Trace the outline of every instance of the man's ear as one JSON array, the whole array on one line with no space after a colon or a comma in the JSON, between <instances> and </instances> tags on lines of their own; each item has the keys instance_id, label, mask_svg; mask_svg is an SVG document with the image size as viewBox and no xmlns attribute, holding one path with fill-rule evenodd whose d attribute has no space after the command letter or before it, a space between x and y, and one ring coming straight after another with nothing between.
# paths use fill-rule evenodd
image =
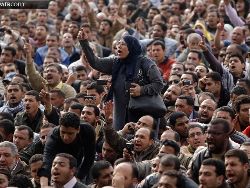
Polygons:
<instances>
[{"instance_id":1,"label":"man's ear","mask_svg":"<svg viewBox=\"0 0 250 188\"><path fill-rule=\"evenodd\" d=\"M218 187L223 183L224 179L223 175L221 175L216 178L216 183L218 186Z\"/></svg>"}]
</instances>

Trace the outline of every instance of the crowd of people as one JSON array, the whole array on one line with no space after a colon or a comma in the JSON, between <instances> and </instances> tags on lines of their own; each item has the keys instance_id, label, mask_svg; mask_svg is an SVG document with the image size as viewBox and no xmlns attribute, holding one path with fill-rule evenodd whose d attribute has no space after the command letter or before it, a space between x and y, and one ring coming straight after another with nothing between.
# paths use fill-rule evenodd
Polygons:
<instances>
[{"instance_id":1,"label":"crowd of people","mask_svg":"<svg viewBox=\"0 0 250 188\"><path fill-rule=\"evenodd\" d=\"M0 188L12 187L27 188L51 187L60 188L196 188L250 188L250 50L250 0L51 0L47 9L0 9L0 170ZM144 103L154 96L160 97L164 107L163 116L155 107L133 111L130 102L144 98Z\"/></svg>"}]
</instances>

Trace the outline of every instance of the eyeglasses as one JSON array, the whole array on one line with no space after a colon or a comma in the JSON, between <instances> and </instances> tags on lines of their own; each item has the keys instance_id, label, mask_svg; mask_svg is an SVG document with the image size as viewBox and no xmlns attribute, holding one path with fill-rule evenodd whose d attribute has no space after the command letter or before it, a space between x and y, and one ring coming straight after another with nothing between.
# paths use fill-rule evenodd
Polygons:
<instances>
[{"instance_id":1,"label":"eyeglasses","mask_svg":"<svg viewBox=\"0 0 250 188\"><path fill-rule=\"evenodd\" d=\"M179 80L173 80L169 81L170 86L172 84L177 84L181 81Z\"/></svg>"}]
</instances>

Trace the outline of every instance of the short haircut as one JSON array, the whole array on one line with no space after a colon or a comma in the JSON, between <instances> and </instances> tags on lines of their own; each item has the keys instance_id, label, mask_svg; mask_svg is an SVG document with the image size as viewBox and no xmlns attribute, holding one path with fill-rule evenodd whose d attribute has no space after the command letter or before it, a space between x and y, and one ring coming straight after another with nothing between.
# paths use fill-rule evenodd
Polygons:
<instances>
[{"instance_id":1,"label":"short haircut","mask_svg":"<svg viewBox=\"0 0 250 188\"><path fill-rule=\"evenodd\" d=\"M7 141L2 141L4 142L0 142L0 148L5 147L12 149L11 150L12 157L13 156L17 156L18 155L18 151L17 147L14 143Z\"/></svg>"},{"instance_id":2,"label":"short haircut","mask_svg":"<svg viewBox=\"0 0 250 188\"><path fill-rule=\"evenodd\" d=\"M113 25L113 24L111 20L106 18L101 21L104 22L105 22L109 24L111 28Z\"/></svg>"},{"instance_id":3,"label":"short haircut","mask_svg":"<svg viewBox=\"0 0 250 188\"><path fill-rule=\"evenodd\" d=\"M176 120L179 118L181 118L185 116L187 117L187 115L183 112L173 112L169 117L169 126L174 127L176 123Z\"/></svg>"},{"instance_id":4,"label":"short haircut","mask_svg":"<svg viewBox=\"0 0 250 188\"><path fill-rule=\"evenodd\" d=\"M156 46L160 45L161 46L164 51L166 47L165 48L165 43L163 41L159 40L156 40L152 42L152 46Z\"/></svg>"},{"instance_id":5,"label":"short haircut","mask_svg":"<svg viewBox=\"0 0 250 188\"><path fill-rule=\"evenodd\" d=\"M213 166L215 167L215 171L217 176L221 176L221 174L224 178L225 176L225 167L224 163L220 160L212 158L208 158L210 159L204 159L206 160L202 161L202 165L207 166Z\"/></svg>"},{"instance_id":6,"label":"short haircut","mask_svg":"<svg viewBox=\"0 0 250 188\"><path fill-rule=\"evenodd\" d=\"M158 22L159 23L154 24L153 26L157 25L160 26L163 31L163 32L167 32L167 28L168 29L166 25L166 24Z\"/></svg>"},{"instance_id":7,"label":"short haircut","mask_svg":"<svg viewBox=\"0 0 250 188\"><path fill-rule=\"evenodd\" d=\"M170 140L166 140L162 142L162 146L167 146L172 147L175 151L175 155L178 156L180 152L180 148L176 141Z\"/></svg>"},{"instance_id":8,"label":"short haircut","mask_svg":"<svg viewBox=\"0 0 250 188\"><path fill-rule=\"evenodd\" d=\"M227 112L228 112L231 118L234 119L235 117L235 113L233 109L228 106L223 106L215 110L214 114L215 114L220 111Z\"/></svg>"},{"instance_id":9,"label":"short haircut","mask_svg":"<svg viewBox=\"0 0 250 188\"><path fill-rule=\"evenodd\" d=\"M236 53L232 53L230 56L230 58L235 57L239 58L239 59L243 65L244 63L245 65L245 61L242 55L238 53L234 52Z\"/></svg>"},{"instance_id":10,"label":"short haircut","mask_svg":"<svg viewBox=\"0 0 250 188\"><path fill-rule=\"evenodd\" d=\"M7 178L9 181L11 178L11 174L10 170L6 167L0 167L0 174L4 174Z\"/></svg>"},{"instance_id":11,"label":"short haircut","mask_svg":"<svg viewBox=\"0 0 250 188\"><path fill-rule=\"evenodd\" d=\"M66 93L62 92L63 91L57 88L55 88L49 91L51 93L55 93L60 97L65 98L65 94Z\"/></svg>"},{"instance_id":12,"label":"short haircut","mask_svg":"<svg viewBox=\"0 0 250 188\"><path fill-rule=\"evenodd\" d=\"M40 97L38 92L34 90L33 90L26 92L25 95L30 95L35 97L36 101L41 101Z\"/></svg>"},{"instance_id":13,"label":"short haircut","mask_svg":"<svg viewBox=\"0 0 250 188\"><path fill-rule=\"evenodd\" d=\"M13 57L14 56L16 55L16 49L15 48L10 46L7 46L3 48L3 50L10 51Z\"/></svg>"},{"instance_id":14,"label":"short haircut","mask_svg":"<svg viewBox=\"0 0 250 188\"><path fill-rule=\"evenodd\" d=\"M83 71L87 73L87 70L84 66L80 65L78 66L76 66L75 70L78 71Z\"/></svg>"},{"instance_id":15,"label":"short haircut","mask_svg":"<svg viewBox=\"0 0 250 188\"><path fill-rule=\"evenodd\" d=\"M7 112L0 112L0 118L1 120L5 120L5 119L9 120L14 123L14 119L12 115L13 114L11 114Z\"/></svg>"},{"instance_id":16,"label":"short haircut","mask_svg":"<svg viewBox=\"0 0 250 188\"><path fill-rule=\"evenodd\" d=\"M192 76L193 82L198 82L198 77L196 73L190 72L185 72L182 74L188 74Z\"/></svg>"},{"instance_id":17,"label":"short haircut","mask_svg":"<svg viewBox=\"0 0 250 188\"><path fill-rule=\"evenodd\" d=\"M56 37L56 38L58 42L60 38L58 33L53 32L51 33L50 33L46 36L49 37Z\"/></svg>"},{"instance_id":18,"label":"short haircut","mask_svg":"<svg viewBox=\"0 0 250 188\"><path fill-rule=\"evenodd\" d=\"M222 80L222 79L221 75L217 72L209 72L206 74L206 78L210 78L214 81L218 81L221 82Z\"/></svg>"},{"instance_id":19,"label":"short haircut","mask_svg":"<svg viewBox=\"0 0 250 188\"><path fill-rule=\"evenodd\" d=\"M172 154L167 154L163 156L160 161L160 164L167 167L169 166L174 167L174 169L178 171L178 169L179 171L181 166L180 161L177 156L176 156Z\"/></svg>"},{"instance_id":20,"label":"short haircut","mask_svg":"<svg viewBox=\"0 0 250 188\"><path fill-rule=\"evenodd\" d=\"M179 99L186 100L188 105L190 106L194 106L194 101L193 97L184 95L180 95L177 99Z\"/></svg>"},{"instance_id":21,"label":"short haircut","mask_svg":"<svg viewBox=\"0 0 250 188\"><path fill-rule=\"evenodd\" d=\"M204 127L199 123L197 122L190 122L188 128L188 134L190 130L194 128L200 128L203 134L205 133Z\"/></svg>"},{"instance_id":22,"label":"short haircut","mask_svg":"<svg viewBox=\"0 0 250 188\"><path fill-rule=\"evenodd\" d=\"M102 85L98 85L97 82L91 82L91 83L87 85L87 90L90 90L95 89L98 94L100 94L104 92L105 90L103 86Z\"/></svg>"},{"instance_id":23,"label":"short haircut","mask_svg":"<svg viewBox=\"0 0 250 188\"><path fill-rule=\"evenodd\" d=\"M240 96L236 99L235 104L235 109L236 113L239 113L240 112L240 108L242 104L250 104L250 96L246 95L241 95L243 96Z\"/></svg>"},{"instance_id":24,"label":"short haircut","mask_svg":"<svg viewBox=\"0 0 250 188\"><path fill-rule=\"evenodd\" d=\"M64 102L64 103L69 104L73 102L79 103L77 102L79 102L76 98L72 97L68 97L70 98L66 98Z\"/></svg>"},{"instance_id":25,"label":"short haircut","mask_svg":"<svg viewBox=\"0 0 250 188\"><path fill-rule=\"evenodd\" d=\"M56 127L56 125L52 123L46 122L44 123L43 124L40 129L40 130L48 128L52 128Z\"/></svg>"},{"instance_id":26,"label":"short haircut","mask_svg":"<svg viewBox=\"0 0 250 188\"><path fill-rule=\"evenodd\" d=\"M19 125L21 126L16 126L15 129L16 130L20 131L25 130L27 130L28 131L29 139L33 139L34 138L34 134L32 129L29 127L25 125Z\"/></svg>"},{"instance_id":27,"label":"short haircut","mask_svg":"<svg viewBox=\"0 0 250 188\"><path fill-rule=\"evenodd\" d=\"M85 106L79 103L72 103L70 106L71 109L76 109L80 110L80 113L83 109L84 107Z\"/></svg>"},{"instance_id":28,"label":"short haircut","mask_svg":"<svg viewBox=\"0 0 250 188\"><path fill-rule=\"evenodd\" d=\"M240 78L242 79L238 79L238 82L244 82L247 86L249 90L250 87L250 80L245 78Z\"/></svg>"},{"instance_id":29,"label":"short haircut","mask_svg":"<svg viewBox=\"0 0 250 188\"><path fill-rule=\"evenodd\" d=\"M246 89L246 88L239 86L235 86L231 91L231 92L229 93L234 94L238 96L243 94L246 95L248 94L248 93Z\"/></svg>"},{"instance_id":30,"label":"short haircut","mask_svg":"<svg viewBox=\"0 0 250 188\"><path fill-rule=\"evenodd\" d=\"M100 112L99 108L95 105L86 105L86 107L89 107L94 109L94 112L95 116L100 116Z\"/></svg>"},{"instance_id":31,"label":"short haircut","mask_svg":"<svg viewBox=\"0 0 250 188\"><path fill-rule=\"evenodd\" d=\"M99 161L98 161L94 163L91 169L91 174L93 178L93 179L97 179L99 178L101 174L100 171L104 169L106 169L112 166L110 163L110 162L103 160Z\"/></svg>"},{"instance_id":32,"label":"short haircut","mask_svg":"<svg viewBox=\"0 0 250 188\"><path fill-rule=\"evenodd\" d=\"M37 23L36 28L39 27L44 27L47 33L49 30L49 29L47 25L43 24L38 24ZM30 23L32 23L31 21Z\"/></svg>"},{"instance_id":33,"label":"short haircut","mask_svg":"<svg viewBox=\"0 0 250 188\"><path fill-rule=\"evenodd\" d=\"M67 153L60 153L55 156L56 157L61 157L65 158L69 160L69 165L71 169L73 168L77 168L77 161L75 157Z\"/></svg>"},{"instance_id":34,"label":"short haircut","mask_svg":"<svg viewBox=\"0 0 250 188\"><path fill-rule=\"evenodd\" d=\"M230 126L228 122L228 121L225 120L221 118L216 118L212 120L211 119L210 126L212 125L216 125L220 124L223 125L223 129L224 133L227 133L228 134L230 130Z\"/></svg>"},{"instance_id":35,"label":"short haircut","mask_svg":"<svg viewBox=\"0 0 250 188\"><path fill-rule=\"evenodd\" d=\"M29 177L23 174L15 174L17 175L12 175L11 180L10 178L9 186L13 187L24 188L29 188L33 187L33 185Z\"/></svg>"},{"instance_id":36,"label":"short haircut","mask_svg":"<svg viewBox=\"0 0 250 188\"><path fill-rule=\"evenodd\" d=\"M63 72L63 70L61 66L59 65L61 64L55 63L51 63L53 64L49 64L45 66L45 70L46 69L50 67L55 67L59 73L60 74L64 73Z\"/></svg>"},{"instance_id":37,"label":"short haircut","mask_svg":"<svg viewBox=\"0 0 250 188\"><path fill-rule=\"evenodd\" d=\"M209 96L213 101L215 101L215 97L214 94L213 94L210 92L202 92L198 95L198 99L203 95Z\"/></svg>"},{"instance_id":38,"label":"short haircut","mask_svg":"<svg viewBox=\"0 0 250 188\"><path fill-rule=\"evenodd\" d=\"M198 57L201 61L202 56L201 52L197 50L193 49L188 52L191 53L191 52L194 53L198 54ZM204 67L205 67L205 66L204 65Z\"/></svg>"},{"instance_id":39,"label":"short haircut","mask_svg":"<svg viewBox=\"0 0 250 188\"><path fill-rule=\"evenodd\" d=\"M238 158L239 160L242 164L247 164L245 163L249 164L248 158L247 154L243 151L239 149L232 149L230 150L225 153L225 158L234 157Z\"/></svg>"},{"instance_id":40,"label":"short haircut","mask_svg":"<svg viewBox=\"0 0 250 188\"><path fill-rule=\"evenodd\" d=\"M14 82L10 82L7 87L8 88L10 86L18 86L21 91L23 92L24 90L23 89L23 85L22 87L21 83Z\"/></svg>"},{"instance_id":41,"label":"short haircut","mask_svg":"<svg viewBox=\"0 0 250 188\"><path fill-rule=\"evenodd\" d=\"M31 164L39 161L43 161L43 155L41 154L36 154L32 156L29 161L29 165L31 165Z\"/></svg>"},{"instance_id":42,"label":"short haircut","mask_svg":"<svg viewBox=\"0 0 250 188\"><path fill-rule=\"evenodd\" d=\"M14 133L15 129L14 123L10 120L8 119L2 119L4 120L0 120L0 128L3 128L4 131L7 135L12 134Z\"/></svg>"},{"instance_id":43,"label":"short haircut","mask_svg":"<svg viewBox=\"0 0 250 188\"><path fill-rule=\"evenodd\" d=\"M176 187L181 188L185 187L186 182L185 178L186 179L184 175L180 172L175 170L167 170L169 171L165 171L162 175L161 177L165 176L169 176L172 180L172 178L176 178L177 182L176 180Z\"/></svg>"},{"instance_id":44,"label":"short haircut","mask_svg":"<svg viewBox=\"0 0 250 188\"><path fill-rule=\"evenodd\" d=\"M61 126L68 127L72 127L76 129L79 129L80 127L80 119L75 113L71 112L68 112L64 113L61 117L59 121L59 125Z\"/></svg>"}]
</instances>

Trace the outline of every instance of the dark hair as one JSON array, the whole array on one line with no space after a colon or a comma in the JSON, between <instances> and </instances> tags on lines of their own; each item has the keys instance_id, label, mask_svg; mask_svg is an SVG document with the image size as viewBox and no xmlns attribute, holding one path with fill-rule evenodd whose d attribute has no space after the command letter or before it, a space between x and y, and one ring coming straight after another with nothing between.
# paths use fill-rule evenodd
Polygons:
<instances>
[{"instance_id":1,"label":"dark hair","mask_svg":"<svg viewBox=\"0 0 250 188\"><path fill-rule=\"evenodd\" d=\"M101 170L106 169L112 166L110 163L110 162L103 160L99 161L98 161L94 163L91 169L91 174L93 178L94 179L98 179L101 174L100 173Z\"/></svg>"},{"instance_id":2,"label":"dark hair","mask_svg":"<svg viewBox=\"0 0 250 188\"><path fill-rule=\"evenodd\" d=\"M41 154L36 154L32 156L29 161L29 166L33 163L40 161L43 161L43 155Z\"/></svg>"},{"instance_id":3,"label":"dark hair","mask_svg":"<svg viewBox=\"0 0 250 188\"><path fill-rule=\"evenodd\" d=\"M245 78L240 78L242 79L238 79L238 82L243 82L248 86L246 87L250 88L250 80Z\"/></svg>"},{"instance_id":4,"label":"dark hair","mask_svg":"<svg viewBox=\"0 0 250 188\"><path fill-rule=\"evenodd\" d=\"M218 81L221 82L222 80L222 79L221 75L217 72L209 72L206 74L206 78L210 78L214 81Z\"/></svg>"},{"instance_id":5,"label":"dark hair","mask_svg":"<svg viewBox=\"0 0 250 188\"><path fill-rule=\"evenodd\" d=\"M110 26L111 28L113 25L113 24L111 20L109 19L103 19L102 22L107 22Z\"/></svg>"},{"instance_id":6,"label":"dark hair","mask_svg":"<svg viewBox=\"0 0 250 188\"><path fill-rule=\"evenodd\" d=\"M25 125L19 125L21 126L16 126L15 129L16 130L20 131L25 130L27 130L28 131L29 139L33 139L34 138L34 134L32 129L29 127Z\"/></svg>"},{"instance_id":7,"label":"dark hair","mask_svg":"<svg viewBox=\"0 0 250 188\"><path fill-rule=\"evenodd\" d=\"M7 119L2 119L4 120L0 120L0 128L3 128L5 133L8 135L11 134L13 134L15 130L15 128L14 124L11 120Z\"/></svg>"},{"instance_id":8,"label":"dark hair","mask_svg":"<svg viewBox=\"0 0 250 188\"><path fill-rule=\"evenodd\" d=\"M240 106L243 104L250 104L250 96L246 95L242 95L244 96L240 96L236 99L235 104L235 111L238 113L240 110Z\"/></svg>"},{"instance_id":9,"label":"dark hair","mask_svg":"<svg viewBox=\"0 0 250 188\"><path fill-rule=\"evenodd\" d=\"M28 176L21 174L15 174L17 175L12 175L11 180L10 178L9 186L11 186L21 188L33 188L33 185L31 181Z\"/></svg>"},{"instance_id":10,"label":"dark hair","mask_svg":"<svg viewBox=\"0 0 250 188\"><path fill-rule=\"evenodd\" d=\"M87 90L90 90L95 89L98 94L100 94L104 92L105 90L103 86L102 85L98 85L97 82L91 82L91 83L87 85Z\"/></svg>"},{"instance_id":11,"label":"dark hair","mask_svg":"<svg viewBox=\"0 0 250 188\"><path fill-rule=\"evenodd\" d=\"M189 51L190 54L190 52L198 54L198 57L201 61L202 56L201 52L197 50L193 49ZM204 67L208 68L205 66L204 66Z\"/></svg>"},{"instance_id":12,"label":"dark hair","mask_svg":"<svg viewBox=\"0 0 250 188\"><path fill-rule=\"evenodd\" d=\"M44 123L43 124L40 129L41 131L41 129L52 128L56 127L56 125L52 123L46 122Z\"/></svg>"},{"instance_id":13,"label":"dark hair","mask_svg":"<svg viewBox=\"0 0 250 188\"><path fill-rule=\"evenodd\" d=\"M16 49L13 47L7 46L3 48L3 50L10 51L13 57L14 56L16 55Z\"/></svg>"},{"instance_id":14,"label":"dark hair","mask_svg":"<svg viewBox=\"0 0 250 188\"><path fill-rule=\"evenodd\" d=\"M80 127L80 119L75 113L71 112L68 112L64 113L61 117L59 121L59 125L61 126L68 127L72 127L76 129L79 129Z\"/></svg>"},{"instance_id":15,"label":"dark hair","mask_svg":"<svg viewBox=\"0 0 250 188\"><path fill-rule=\"evenodd\" d=\"M238 96L243 94L246 95L248 94L248 93L246 89L246 88L239 86L235 86L231 91L231 92L229 93L234 94Z\"/></svg>"},{"instance_id":16,"label":"dark hair","mask_svg":"<svg viewBox=\"0 0 250 188\"><path fill-rule=\"evenodd\" d=\"M239 160L242 164L247 164L245 163L249 164L248 158L247 154L243 151L239 149L232 149L230 150L225 153L225 158L234 157L238 158Z\"/></svg>"},{"instance_id":17,"label":"dark hair","mask_svg":"<svg viewBox=\"0 0 250 188\"><path fill-rule=\"evenodd\" d=\"M47 67L55 67L59 73L59 74L63 74L63 70L61 66L59 65L61 64L56 63L52 63L45 66L45 69L49 68Z\"/></svg>"},{"instance_id":18,"label":"dark hair","mask_svg":"<svg viewBox=\"0 0 250 188\"><path fill-rule=\"evenodd\" d=\"M77 168L77 161L75 157L67 153L60 153L55 156L56 157L61 157L65 158L69 160L69 163L70 169L75 168Z\"/></svg>"},{"instance_id":19,"label":"dark hair","mask_svg":"<svg viewBox=\"0 0 250 188\"><path fill-rule=\"evenodd\" d=\"M70 106L71 109L76 109L80 110L80 113L83 109L84 107L85 106L79 103L72 103Z\"/></svg>"},{"instance_id":20,"label":"dark hair","mask_svg":"<svg viewBox=\"0 0 250 188\"><path fill-rule=\"evenodd\" d=\"M191 72L185 72L182 74L188 74L192 76L193 82L198 82L198 77L195 73Z\"/></svg>"},{"instance_id":21,"label":"dark hair","mask_svg":"<svg viewBox=\"0 0 250 188\"><path fill-rule=\"evenodd\" d=\"M165 176L169 176L171 178L175 178L177 179L176 183L176 187L180 188L187 187L184 185L186 185L185 181L186 183L185 177L181 172L174 170L168 170L164 172L161 177Z\"/></svg>"},{"instance_id":22,"label":"dark hair","mask_svg":"<svg viewBox=\"0 0 250 188\"><path fill-rule=\"evenodd\" d=\"M18 77L23 79L25 83L29 83L28 82L27 76L26 76L22 74L17 73L14 77Z\"/></svg>"},{"instance_id":23,"label":"dark hair","mask_svg":"<svg viewBox=\"0 0 250 188\"><path fill-rule=\"evenodd\" d=\"M231 118L234 119L235 117L235 113L233 109L228 106L223 106L221 107L217 109L216 109L214 113L216 113L220 111L227 112L228 112Z\"/></svg>"},{"instance_id":24,"label":"dark hair","mask_svg":"<svg viewBox=\"0 0 250 188\"><path fill-rule=\"evenodd\" d=\"M83 98L87 95L84 93L79 93L74 97L78 99L81 98Z\"/></svg>"},{"instance_id":25,"label":"dark hair","mask_svg":"<svg viewBox=\"0 0 250 188\"><path fill-rule=\"evenodd\" d=\"M47 33L49 31L48 26L47 26L44 24L38 24L37 23L36 28L39 27L44 27ZM31 21L30 23L32 23Z\"/></svg>"},{"instance_id":26,"label":"dark hair","mask_svg":"<svg viewBox=\"0 0 250 188\"><path fill-rule=\"evenodd\" d=\"M168 146L172 147L175 151L175 155L178 156L180 152L180 148L176 141L170 140L166 140L162 142L162 146Z\"/></svg>"},{"instance_id":27,"label":"dark hair","mask_svg":"<svg viewBox=\"0 0 250 188\"><path fill-rule=\"evenodd\" d=\"M216 175L219 176L223 175L224 178L225 176L225 167L224 163L220 160L212 158L208 158L210 159L206 159L202 161L202 165L207 166L214 166L215 168Z\"/></svg>"},{"instance_id":28,"label":"dark hair","mask_svg":"<svg viewBox=\"0 0 250 188\"><path fill-rule=\"evenodd\" d=\"M204 127L199 123L197 122L190 122L188 128L188 134L190 130L191 129L196 128L200 128L203 134L205 133Z\"/></svg>"},{"instance_id":29,"label":"dark hair","mask_svg":"<svg viewBox=\"0 0 250 188\"><path fill-rule=\"evenodd\" d=\"M183 112L173 112L169 117L169 123L170 125L168 126L174 127L176 123L176 120L179 118L183 118L181 117L188 116Z\"/></svg>"},{"instance_id":30,"label":"dark hair","mask_svg":"<svg viewBox=\"0 0 250 188\"><path fill-rule=\"evenodd\" d=\"M94 109L94 112L95 116L100 116L100 112L99 108L95 105L86 105L86 107L89 107Z\"/></svg>"},{"instance_id":31,"label":"dark hair","mask_svg":"<svg viewBox=\"0 0 250 188\"><path fill-rule=\"evenodd\" d=\"M13 114L11 114L7 112L0 112L0 119L3 120L9 120L14 123L14 119L12 115ZM2 117L2 118L1 119L1 117ZM13 130L13 132L14 132L14 131Z\"/></svg>"},{"instance_id":32,"label":"dark hair","mask_svg":"<svg viewBox=\"0 0 250 188\"><path fill-rule=\"evenodd\" d=\"M24 94L26 95L30 95L35 97L36 101L41 101L40 97L38 92L34 90L30 90L32 91L28 91Z\"/></svg>"},{"instance_id":33,"label":"dark hair","mask_svg":"<svg viewBox=\"0 0 250 188\"><path fill-rule=\"evenodd\" d=\"M55 93L60 97L65 98L65 94L66 93L62 92L63 91L57 88L55 88L49 91L51 93Z\"/></svg>"},{"instance_id":34,"label":"dark hair","mask_svg":"<svg viewBox=\"0 0 250 188\"><path fill-rule=\"evenodd\" d=\"M198 99L203 95L209 96L213 101L215 101L215 97L214 94L213 94L209 92L202 92L198 95Z\"/></svg>"},{"instance_id":35,"label":"dark hair","mask_svg":"<svg viewBox=\"0 0 250 188\"><path fill-rule=\"evenodd\" d=\"M223 127L224 133L229 133L230 129L230 125L229 125L228 121L225 120L221 118L216 118L212 120L211 119L210 126L212 125L216 125L220 124L224 126Z\"/></svg>"},{"instance_id":36,"label":"dark hair","mask_svg":"<svg viewBox=\"0 0 250 188\"><path fill-rule=\"evenodd\" d=\"M176 156L172 154L167 154L165 155L161 158L160 163L161 164L164 166L169 166L174 167L174 169L178 171L179 169L180 171L180 165L181 167L180 161L177 156Z\"/></svg>"},{"instance_id":37,"label":"dark hair","mask_svg":"<svg viewBox=\"0 0 250 188\"><path fill-rule=\"evenodd\" d=\"M7 168L3 167L0 167L0 174L4 174L7 178L9 181L11 178L11 174L10 170L6 167Z\"/></svg>"},{"instance_id":38,"label":"dark hair","mask_svg":"<svg viewBox=\"0 0 250 188\"><path fill-rule=\"evenodd\" d=\"M22 87L21 83L14 82L10 82L8 85L9 88L10 84L12 86L18 86L21 91L23 92L23 85Z\"/></svg>"},{"instance_id":39,"label":"dark hair","mask_svg":"<svg viewBox=\"0 0 250 188\"><path fill-rule=\"evenodd\" d=\"M232 53L230 56L230 58L235 57L239 58L239 59L241 62L241 64L245 64L245 61L242 55L238 53L234 52L236 53Z\"/></svg>"},{"instance_id":40,"label":"dark hair","mask_svg":"<svg viewBox=\"0 0 250 188\"><path fill-rule=\"evenodd\" d=\"M78 103L79 102L76 98L72 97L68 97L70 98L66 98L64 102L64 103L71 104L69 103L74 102Z\"/></svg>"},{"instance_id":41,"label":"dark hair","mask_svg":"<svg viewBox=\"0 0 250 188\"><path fill-rule=\"evenodd\" d=\"M49 37L56 37L57 41L59 41L60 37L58 33L53 32L51 33L50 33L46 36Z\"/></svg>"},{"instance_id":42,"label":"dark hair","mask_svg":"<svg viewBox=\"0 0 250 188\"><path fill-rule=\"evenodd\" d=\"M152 42L152 46L156 46L160 45L161 46L164 51L166 47L165 48L165 43L163 41L159 40L156 40Z\"/></svg>"},{"instance_id":43,"label":"dark hair","mask_svg":"<svg viewBox=\"0 0 250 188\"><path fill-rule=\"evenodd\" d=\"M160 26L164 33L165 32L166 34L167 30L167 25L163 23L157 22L159 23L154 24L153 26L157 25Z\"/></svg>"},{"instance_id":44,"label":"dark hair","mask_svg":"<svg viewBox=\"0 0 250 188\"><path fill-rule=\"evenodd\" d=\"M87 73L87 70L84 66L80 65L78 66L76 66L75 70L78 71L83 71Z\"/></svg>"},{"instance_id":45,"label":"dark hair","mask_svg":"<svg viewBox=\"0 0 250 188\"><path fill-rule=\"evenodd\" d=\"M193 97L189 96L181 95L177 98L179 99L186 100L188 105L190 106L194 106L194 101Z\"/></svg>"}]
</instances>

